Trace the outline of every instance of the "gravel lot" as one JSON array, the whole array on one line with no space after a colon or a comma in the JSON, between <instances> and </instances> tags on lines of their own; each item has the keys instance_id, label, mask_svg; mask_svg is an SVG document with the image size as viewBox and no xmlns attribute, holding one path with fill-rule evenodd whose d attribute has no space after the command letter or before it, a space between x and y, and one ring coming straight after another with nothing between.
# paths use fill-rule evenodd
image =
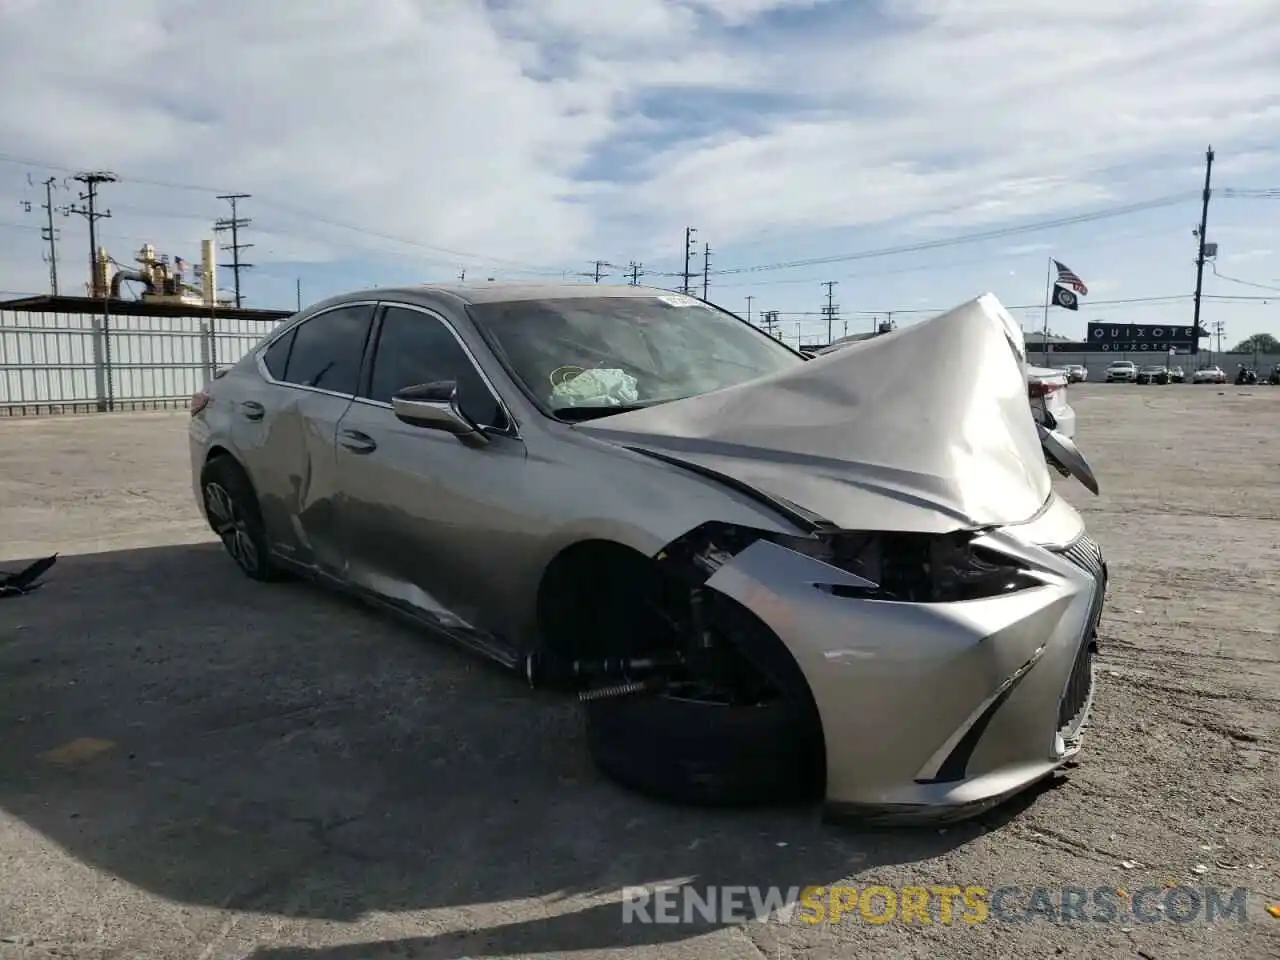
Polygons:
<instances>
[{"instance_id":1,"label":"gravel lot","mask_svg":"<svg viewBox=\"0 0 1280 960\"><path fill-rule=\"evenodd\" d=\"M1264 907L1280 901L1280 770L1275 759L1280 691L1280 392L1278 388L1073 386L1082 443L1105 487L1101 499L1067 485L1112 561L1113 595L1103 623L1103 680L1085 757L1051 788L980 821L945 829L863 831L819 825L812 809L718 813L654 806L597 777L585 755L574 704L541 693L378 614L305 585L259 586L242 578L199 522L189 489L184 412L13 420L0 424L0 562L64 552L45 589L0 607L0 957L347 959L582 955L693 958L1020 957L1249 958L1280 955L1280 924ZM870 924L853 913L838 924L622 924L620 888L669 881L731 885L890 884L1138 888L1171 884L1249 888L1248 921L1157 922Z\"/></svg>"}]
</instances>

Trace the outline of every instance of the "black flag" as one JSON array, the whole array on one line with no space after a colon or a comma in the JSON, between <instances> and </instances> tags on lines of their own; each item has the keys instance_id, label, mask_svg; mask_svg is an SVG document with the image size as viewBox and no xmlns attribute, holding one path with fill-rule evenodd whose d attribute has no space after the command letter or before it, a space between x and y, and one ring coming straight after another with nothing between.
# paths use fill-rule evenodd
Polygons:
<instances>
[{"instance_id":1,"label":"black flag","mask_svg":"<svg viewBox=\"0 0 1280 960\"><path fill-rule=\"evenodd\" d=\"M1054 305L1069 310L1074 311L1078 311L1078 299L1076 294L1067 288L1058 284L1054 284L1052 301Z\"/></svg>"}]
</instances>

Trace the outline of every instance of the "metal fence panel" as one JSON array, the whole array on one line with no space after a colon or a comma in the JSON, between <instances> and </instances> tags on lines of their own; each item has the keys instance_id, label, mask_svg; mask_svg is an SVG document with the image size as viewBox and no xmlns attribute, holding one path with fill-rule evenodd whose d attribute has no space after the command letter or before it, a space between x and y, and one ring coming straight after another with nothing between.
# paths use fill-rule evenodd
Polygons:
<instances>
[{"instance_id":1,"label":"metal fence panel","mask_svg":"<svg viewBox=\"0 0 1280 960\"><path fill-rule=\"evenodd\" d=\"M181 405L210 378L217 367L238 361L281 321L192 315L171 317L138 316L124 312L95 315L0 310L0 416L138 409Z\"/></svg>"}]
</instances>

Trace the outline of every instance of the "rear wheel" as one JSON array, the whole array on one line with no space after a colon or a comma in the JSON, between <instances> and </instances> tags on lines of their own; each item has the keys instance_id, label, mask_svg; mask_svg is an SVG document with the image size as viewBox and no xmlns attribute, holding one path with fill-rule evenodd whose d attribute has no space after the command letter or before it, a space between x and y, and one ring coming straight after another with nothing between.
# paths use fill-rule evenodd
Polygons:
<instances>
[{"instance_id":1,"label":"rear wheel","mask_svg":"<svg viewBox=\"0 0 1280 960\"><path fill-rule=\"evenodd\" d=\"M265 531L255 493L242 468L228 456L215 458L207 465L201 477L202 493L206 514L211 527L221 540L228 554L246 576L258 581L273 581L281 578L282 573L272 560Z\"/></svg>"}]
</instances>

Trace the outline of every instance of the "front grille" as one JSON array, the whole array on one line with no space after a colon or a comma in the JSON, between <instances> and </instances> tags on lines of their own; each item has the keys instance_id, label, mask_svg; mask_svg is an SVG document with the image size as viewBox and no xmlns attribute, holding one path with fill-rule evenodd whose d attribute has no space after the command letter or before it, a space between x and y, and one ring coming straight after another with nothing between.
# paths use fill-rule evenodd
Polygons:
<instances>
[{"instance_id":1,"label":"front grille","mask_svg":"<svg viewBox=\"0 0 1280 960\"><path fill-rule=\"evenodd\" d=\"M1104 586L1106 577L1105 564L1100 546L1086 534L1082 535L1061 551L1064 557L1102 581Z\"/></svg>"},{"instance_id":2,"label":"front grille","mask_svg":"<svg viewBox=\"0 0 1280 960\"><path fill-rule=\"evenodd\" d=\"M1081 731L1092 697L1094 682L1094 657L1095 645L1091 638L1086 638L1081 644L1060 704L1057 729L1069 746Z\"/></svg>"},{"instance_id":3,"label":"front grille","mask_svg":"<svg viewBox=\"0 0 1280 960\"><path fill-rule=\"evenodd\" d=\"M1061 551L1062 556L1091 575L1096 582L1086 629L1081 641L1064 694L1060 703L1058 722L1059 732L1069 746L1081 733L1093 695L1094 679L1094 656L1096 652L1096 635L1104 604L1108 575L1107 567L1100 546L1087 535L1082 535Z\"/></svg>"}]
</instances>

